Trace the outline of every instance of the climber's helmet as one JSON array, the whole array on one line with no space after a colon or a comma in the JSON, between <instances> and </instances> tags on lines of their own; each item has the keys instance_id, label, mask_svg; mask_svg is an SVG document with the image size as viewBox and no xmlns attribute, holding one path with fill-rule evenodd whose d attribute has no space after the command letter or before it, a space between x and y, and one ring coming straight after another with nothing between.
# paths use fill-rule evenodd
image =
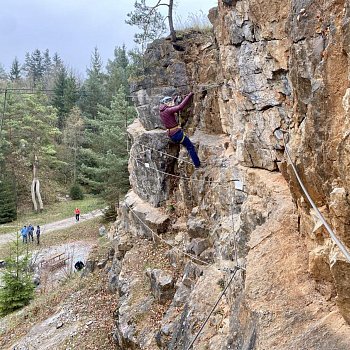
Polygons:
<instances>
[{"instance_id":1,"label":"climber's helmet","mask_svg":"<svg viewBox=\"0 0 350 350\"><path fill-rule=\"evenodd\" d=\"M164 97L160 100L161 105L162 104L171 104L169 103L173 102L173 98L169 96L166 96Z\"/></svg>"}]
</instances>

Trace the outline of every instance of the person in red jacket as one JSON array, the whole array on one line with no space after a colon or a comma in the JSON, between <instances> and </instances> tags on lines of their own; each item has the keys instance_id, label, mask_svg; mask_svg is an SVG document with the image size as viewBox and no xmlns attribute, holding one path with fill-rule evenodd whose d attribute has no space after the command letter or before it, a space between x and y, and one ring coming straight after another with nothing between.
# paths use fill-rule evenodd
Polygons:
<instances>
[{"instance_id":1,"label":"person in red jacket","mask_svg":"<svg viewBox=\"0 0 350 350\"><path fill-rule=\"evenodd\" d=\"M159 108L160 114L160 118L163 124L167 130L168 135L174 143L179 143L185 146L196 168L199 168L201 164L197 154L194 146L190 140L185 134L178 123L176 117L176 113L180 112L186 107L190 100L193 95L193 91L187 95L179 105L175 105L173 98L169 96L167 96L161 99Z\"/></svg>"},{"instance_id":2,"label":"person in red jacket","mask_svg":"<svg viewBox=\"0 0 350 350\"><path fill-rule=\"evenodd\" d=\"M78 208L76 208L74 212L75 212L75 216L77 223L80 219L80 209Z\"/></svg>"}]
</instances>

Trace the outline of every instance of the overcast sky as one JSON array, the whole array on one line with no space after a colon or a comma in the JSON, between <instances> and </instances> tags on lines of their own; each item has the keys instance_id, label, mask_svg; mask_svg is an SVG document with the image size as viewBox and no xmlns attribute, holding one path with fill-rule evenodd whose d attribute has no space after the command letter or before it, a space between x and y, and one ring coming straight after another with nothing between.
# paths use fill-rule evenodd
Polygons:
<instances>
[{"instance_id":1,"label":"overcast sky","mask_svg":"<svg viewBox=\"0 0 350 350\"><path fill-rule=\"evenodd\" d=\"M89 65L92 51L97 46L105 65L108 58L113 58L113 51L116 46L122 46L124 42L129 50L134 46L133 35L136 29L125 24L126 14L134 9L134 0L0 0L1 4L0 21L0 63L8 70L13 60L16 56L22 64L26 52L31 52L37 48L42 51L48 48L52 57L54 52L58 52L64 62L80 73L85 74L86 69ZM211 7L217 6L217 0L176 0L178 5L175 10L184 22L190 13L198 13L201 9L206 15ZM157 0L147 0L147 4L154 4Z\"/></svg>"}]
</instances>

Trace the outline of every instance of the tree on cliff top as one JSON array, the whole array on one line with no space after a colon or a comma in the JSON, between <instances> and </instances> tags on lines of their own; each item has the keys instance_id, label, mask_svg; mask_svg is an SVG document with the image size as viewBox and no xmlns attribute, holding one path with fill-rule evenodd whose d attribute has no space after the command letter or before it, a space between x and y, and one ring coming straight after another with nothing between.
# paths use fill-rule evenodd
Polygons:
<instances>
[{"instance_id":1,"label":"tree on cliff top","mask_svg":"<svg viewBox=\"0 0 350 350\"><path fill-rule=\"evenodd\" d=\"M175 42L176 40L176 33L174 29L173 22L173 0L169 0L164 2L162 0L158 0L156 4L152 6L146 5L146 0L142 0L138 1L136 0L134 5L135 11L129 13L126 15L130 18L125 22L130 25L135 25L140 28L143 32L135 34L135 42L142 45L142 50L143 52L147 43L154 40L164 33L166 28L164 22L167 18L169 24L170 34L172 41ZM162 6L168 6L168 15L165 17L157 10Z\"/></svg>"}]
</instances>

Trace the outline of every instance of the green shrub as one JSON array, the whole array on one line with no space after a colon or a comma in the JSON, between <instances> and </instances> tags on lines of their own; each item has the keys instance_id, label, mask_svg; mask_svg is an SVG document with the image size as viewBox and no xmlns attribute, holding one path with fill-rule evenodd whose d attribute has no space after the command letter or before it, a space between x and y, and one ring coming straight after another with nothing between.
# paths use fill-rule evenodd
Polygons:
<instances>
[{"instance_id":1,"label":"green shrub","mask_svg":"<svg viewBox=\"0 0 350 350\"><path fill-rule=\"evenodd\" d=\"M74 200L82 200L84 197L84 195L81 188L78 184L73 184L70 190L70 197Z\"/></svg>"},{"instance_id":2,"label":"green shrub","mask_svg":"<svg viewBox=\"0 0 350 350\"><path fill-rule=\"evenodd\" d=\"M11 244L10 255L6 260L5 271L3 272L2 281L3 285L0 289L0 316L6 315L29 304L30 300L34 298L34 285L32 281L32 277L29 271L30 258L28 252L24 253L24 247L20 245L19 239L19 235L17 235L17 240Z\"/></svg>"}]
</instances>

